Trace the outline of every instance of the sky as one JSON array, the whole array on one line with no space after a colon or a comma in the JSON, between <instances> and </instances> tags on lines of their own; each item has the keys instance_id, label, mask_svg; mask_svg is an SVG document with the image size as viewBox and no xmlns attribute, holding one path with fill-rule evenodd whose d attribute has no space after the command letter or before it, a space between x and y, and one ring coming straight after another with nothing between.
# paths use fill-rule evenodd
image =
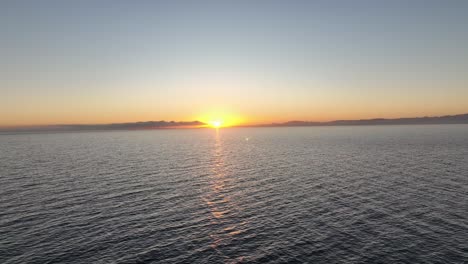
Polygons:
<instances>
[{"instance_id":1,"label":"sky","mask_svg":"<svg viewBox=\"0 0 468 264\"><path fill-rule=\"evenodd\" d=\"M468 1L447 0L433 1L334 0L322 1L242 1L168 1L46 1L5 0L0 3L0 126L59 124L88 124L164 120L211 122L218 119L230 124L253 124L298 120L319 121L384 117L388 118L443 115L468 113Z\"/></svg>"}]
</instances>

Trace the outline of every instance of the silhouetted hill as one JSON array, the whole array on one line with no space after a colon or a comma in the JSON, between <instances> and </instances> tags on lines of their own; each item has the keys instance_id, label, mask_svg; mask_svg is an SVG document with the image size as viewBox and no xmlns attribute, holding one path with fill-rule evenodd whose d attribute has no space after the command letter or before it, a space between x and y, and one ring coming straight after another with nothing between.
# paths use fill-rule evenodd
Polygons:
<instances>
[{"instance_id":1,"label":"silhouetted hill","mask_svg":"<svg viewBox=\"0 0 468 264\"><path fill-rule=\"evenodd\" d=\"M206 125L205 123L198 121L183 122L169 121L148 121L146 122L120 123L106 124L94 124L90 125L86 124L72 124L58 125L38 126L8 127L0 128L0 132L34 132L57 131L79 131L110 130L126 130L149 129L179 128L198 127Z\"/></svg>"},{"instance_id":2,"label":"silhouetted hill","mask_svg":"<svg viewBox=\"0 0 468 264\"><path fill-rule=\"evenodd\" d=\"M349 120L338 120L326 122L295 121L291 121L283 123L275 123L263 125L259 125L262 126L326 126L336 126L359 125L398 125L421 124L468 124L468 114L463 114L459 115L451 115L435 117L425 117L407 118L387 119L381 118L371 119Z\"/></svg>"},{"instance_id":3,"label":"silhouetted hill","mask_svg":"<svg viewBox=\"0 0 468 264\"><path fill-rule=\"evenodd\" d=\"M0 127L0 132L5 133L30 132L43 132L54 131L58 132L77 131L90 131L113 130L165 129L166 128L189 128L206 126L208 124L198 121L181 122L171 121L149 121L145 122L122 123L104 124L98 124L90 125L82 124L38 126L6 127ZM434 117L423 117L407 118L387 119L381 118L371 119L349 120L338 120L326 122L300 121L290 121L283 123L277 123L258 125L254 125L254 127L283 127L306 126L347 126L370 125L401 125L424 124L468 124L468 114L463 114L459 115L450 115Z\"/></svg>"}]
</instances>

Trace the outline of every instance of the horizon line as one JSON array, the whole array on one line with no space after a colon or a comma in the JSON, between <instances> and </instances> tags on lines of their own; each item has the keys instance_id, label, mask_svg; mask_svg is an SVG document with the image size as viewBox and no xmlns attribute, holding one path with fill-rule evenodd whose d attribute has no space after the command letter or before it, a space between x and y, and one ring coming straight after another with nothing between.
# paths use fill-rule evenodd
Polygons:
<instances>
[{"instance_id":1,"label":"horizon line","mask_svg":"<svg viewBox=\"0 0 468 264\"><path fill-rule=\"evenodd\" d=\"M160 120L158 121L142 121L118 123L84 124L61 124L39 125L0 126L0 132L26 132L67 131L80 131L122 130L137 130L160 129L176 129L199 128L211 128L210 124L196 120L192 121L170 121ZM468 124L468 113L463 114L434 116L412 117L386 118L352 119L340 119L329 121L315 121L293 120L281 122L250 124L241 124L222 127L224 128L235 127L284 127L307 126L337 126L366 125L419 124Z\"/></svg>"}]
</instances>

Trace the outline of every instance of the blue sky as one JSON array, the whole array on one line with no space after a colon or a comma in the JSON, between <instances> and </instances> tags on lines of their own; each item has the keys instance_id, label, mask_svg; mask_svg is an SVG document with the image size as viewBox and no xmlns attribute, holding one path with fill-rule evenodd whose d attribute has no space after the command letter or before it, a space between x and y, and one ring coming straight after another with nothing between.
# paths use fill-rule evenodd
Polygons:
<instances>
[{"instance_id":1,"label":"blue sky","mask_svg":"<svg viewBox=\"0 0 468 264\"><path fill-rule=\"evenodd\" d=\"M468 1L1 1L0 6L0 33L2 41L0 48L0 125L67 123L97 123L169 119L183 120L237 116L245 122L285 121L291 119L320 120L355 118L454 114L468 112L468 76Z\"/></svg>"}]
</instances>

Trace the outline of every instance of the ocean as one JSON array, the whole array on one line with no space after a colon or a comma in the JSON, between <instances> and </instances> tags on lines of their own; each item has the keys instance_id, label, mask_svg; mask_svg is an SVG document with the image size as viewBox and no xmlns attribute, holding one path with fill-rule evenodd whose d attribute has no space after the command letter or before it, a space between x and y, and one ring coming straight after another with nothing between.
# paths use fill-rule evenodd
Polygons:
<instances>
[{"instance_id":1,"label":"ocean","mask_svg":"<svg viewBox=\"0 0 468 264\"><path fill-rule=\"evenodd\" d=\"M468 125L409 125L405 126L370 126L192 129L22 134L0 134L0 264L19 263L468 263Z\"/></svg>"}]
</instances>

